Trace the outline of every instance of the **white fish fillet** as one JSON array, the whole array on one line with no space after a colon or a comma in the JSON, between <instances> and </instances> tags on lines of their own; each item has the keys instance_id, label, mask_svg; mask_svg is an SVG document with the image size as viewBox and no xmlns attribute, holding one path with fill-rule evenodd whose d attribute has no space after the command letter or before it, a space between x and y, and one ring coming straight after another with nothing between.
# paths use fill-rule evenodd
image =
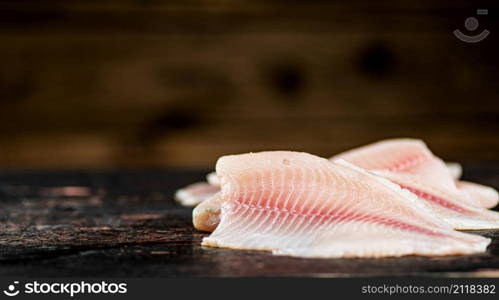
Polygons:
<instances>
[{"instance_id":1,"label":"white fish fillet","mask_svg":"<svg viewBox=\"0 0 499 300\"><path fill-rule=\"evenodd\" d=\"M491 203L497 200L497 192L493 189L479 185L475 185L463 184L456 185L454 178L448 168L442 160L434 156L422 141L411 139L393 139L379 142L351 150L335 156L330 160L343 159L359 167L370 170L409 190L426 201L436 213L456 229L482 229L499 228L499 213L483 209L485 202L489 208Z\"/></svg>"},{"instance_id":2,"label":"white fish fillet","mask_svg":"<svg viewBox=\"0 0 499 300\"><path fill-rule=\"evenodd\" d=\"M344 161L333 162L305 153L277 151L226 156L219 159L215 168L222 187L220 195L222 203L220 223L213 233L202 241L203 246L225 247L243 249L270 250L276 254L306 257L373 257L415 255L450 255L483 252L490 242L488 238L454 231L445 223L440 221L418 197L385 179L367 172Z\"/></svg>"},{"instance_id":3,"label":"white fish fillet","mask_svg":"<svg viewBox=\"0 0 499 300\"><path fill-rule=\"evenodd\" d=\"M444 163L439 158L435 157L422 141L411 139L396 139L383 141L351 150L335 156L331 160L343 158L361 167L377 170L379 175L385 176L409 189L430 202L434 209L457 229L478 229L499 228L499 214L475 208L490 208L496 206L499 201L499 194L495 189L474 183L456 180L462 174L462 167L456 163ZM221 201L211 198L220 190L216 188L205 188L203 193L196 192L200 186L206 186L206 183L199 183L184 188L176 194L178 201L187 206L193 206L204 201L214 201L199 208L194 215L194 223L198 224L200 230L209 231L214 230L214 220L218 220L220 209L214 209ZM214 172L207 175L207 181L214 186L220 186L218 175ZM205 220L212 220L209 226L203 226Z\"/></svg>"},{"instance_id":4,"label":"white fish fillet","mask_svg":"<svg viewBox=\"0 0 499 300\"><path fill-rule=\"evenodd\" d=\"M483 229L499 227L498 222L499 214L475 208L490 208L496 206L499 201L499 194L495 189L474 183L456 180L461 175L462 169L458 163L444 163L439 158L435 157L422 141L411 139L395 139L383 141L351 150L337 155L330 160L343 158L361 167L377 170L379 174L387 177L409 189L432 203L431 205L457 229ZM206 210L200 208L194 218L217 220L219 216L204 216L203 212L208 214L219 213L219 210L212 209ZM213 185L219 186L219 182L216 173L209 173L207 179ZM207 202L207 207L212 207L220 201L216 201L212 204ZM219 191L216 189L212 189L212 196ZM211 198L204 195L203 199L198 202ZM214 228L210 226L203 229Z\"/></svg>"}]
</instances>

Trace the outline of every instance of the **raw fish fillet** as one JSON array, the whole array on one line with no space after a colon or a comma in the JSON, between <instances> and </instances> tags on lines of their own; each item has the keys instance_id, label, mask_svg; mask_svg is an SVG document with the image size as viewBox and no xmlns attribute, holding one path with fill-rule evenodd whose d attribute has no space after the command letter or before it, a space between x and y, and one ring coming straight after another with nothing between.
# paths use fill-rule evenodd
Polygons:
<instances>
[{"instance_id":1,"label":"raw fish fillet","mask_svg":"<svg viewBox=\"0 0 499 300\"><path fill-rule=\"evenodd\" d=\"M435 157L422 141L411 139L396 139L383 141L355 149L339 154L331 159L343 158L361 167L372 169L396 182L400 180L399 184L405 183L404 187L433 203L431 205L457 229L474 229L497 228L498 213L475 208L490 208L496 206L499 201L499 194L495 189L485 186L469 182L456 180L463 173L460 165L456 163L443 163L439 158ZM194 216L194 220L197 218L213 220L218 220L218 215L210 215L221 212L215 209L205 210L201 207ZM207 177L208 182L218 186L219 182L216 173L210 173ZM221 202L216 200L213 204L207 202L206 207L213 207ZM204 226L202 230L209 231L209 228L213 228L213 223L209 226ZM212 195L218 192L215 188ZM202 213L211 214L205 217ZM210 197L203 197L209 201Z\"/></svg>"},{"instance_id":2,"label":"raw fish fillet","mask_svg":"<svg viewBox=\"0 0 499 300\"><path fill-rule=\"evenodd\" d=\"M219 187L209 184L205 182L197 182L199 183L194 183L184 187L178 190L175 194L175 200L184 206L195 206L204 201L210 198L220 190Z\"/></svg>"},{"instance_id":3,"label":"raw fish fillet","mask_svg":"<svg viewBox=\"0 0 499 300\"><path fill-rule=\"evenodd\" d=\"M222 205L219 225L211 235L203 239L203 246L224 247L242 249L269 250L275 254L305 257L374 257L416 255L451 255L483 252L490 242L488 238L455 231L442 221L416 196L385 179L354 166L342 160L332 163L325 159L299 152L276 151L227 156L218 159L216 171L221 184L220 194Z\"/></svg>"},{"instance_id":4,"label":"raw fish fillet","mask_svg":"<svg viewBox=\"0 0 499 300\"><path fill-rule=\"evenodd\" d=\"M351 150L335 156L330 160L343 159L359 167L364 168L384 177L410 191L426 201L436 213L456 229L482 229L499 228L499 213L482 208L497 204L497 193L494 189L480 185L459 182L458 187L451 172L442 160L434 156L422 141L411 139L394 139L379 142Z\"/></svg>"},{"instance_id":5,"label":"raw fish fillet","mask_svg":"<svg viewBox=\"0 0 499 300\"><path fill-rule=\"evenodd\" d=\"M361 167L373 170L410 190L419 196L431 202L432 207L457 229L477 229L498 228L499 214L475 208L490 208L496 206L499 201L499 194L495 189L474 183L456 180L460 177L463 168L457 163L444 163L439 158L435 157L422 141L411 139L395 139L384 141L358 148L339 154L331 159L343 158ZM204 209L203 205L194 216L194 223L197 217L203 220L218 220L220 210L213 208L221 202L210 198L220 190L216 188L206 188L203 193L196 192L203 183L199 183L184 188L181 193L177 193L177 200L184 205L195 205L204 201L215 201L205 205L211 209ZM219 186L218 176L214 172L207 175L207 181L214 186ZM210 226L201 226L200 230L209 231L217 225L211 222ZM197 224L204 224L200 220Z\"/></svg>"}]
</instances>

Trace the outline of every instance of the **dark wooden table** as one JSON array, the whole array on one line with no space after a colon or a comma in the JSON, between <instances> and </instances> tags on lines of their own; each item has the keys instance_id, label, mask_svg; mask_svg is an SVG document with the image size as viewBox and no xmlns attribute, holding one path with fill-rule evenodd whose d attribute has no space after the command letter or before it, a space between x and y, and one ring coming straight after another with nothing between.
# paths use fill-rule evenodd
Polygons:
<instances>
[{"instance_id":1,"label":"dark wooden table","mask_svg":"<svg viewBox=\"0 0 499 300\"><path fill-rule=\"evenodd\" d=\"M191 209L181 207L173 201L172 196L176 188L203 178L206 172L197 170L149 170L143 171L79 172L0 172L0 276L45 276L60 277L83 276L145 277L262 276L359 276L421 274L430 274L438 276L499 276L499 231L477 231L477 233L494 239L486 254L450 257L415 257L376 259L305 259L273 256L265 252L239 251L224 249L202 248L199 242L205 234L195 231L191 225ZM466 177L499 188L499 164L469 163L465 165Z\"/></svg>"}]
</instances>

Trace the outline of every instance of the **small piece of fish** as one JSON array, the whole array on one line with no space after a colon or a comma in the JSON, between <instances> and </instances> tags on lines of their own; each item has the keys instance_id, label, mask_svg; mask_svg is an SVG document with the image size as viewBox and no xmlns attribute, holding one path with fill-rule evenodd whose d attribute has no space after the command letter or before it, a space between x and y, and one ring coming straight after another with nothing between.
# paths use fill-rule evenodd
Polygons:
<instances>
[{"instance_id":1,"label":"small piece of fish","mask_svg":"<svg viewBox=\"0 0 499 300\"><path fill-rule=\"evenodd\" d=\"M471 182L465 181L459 180L461 181L456 181L456 185L458 190L462 192L466 193L473 199L479 203L479 206L486 208L492 208L498 205L499 200L499 196L498 191L493 188L483 185Z\"/></svg>"},{"instance_id":2,"label":"small piece of fish","mask_svg":"<svg viewBox=\"0 0 499 300\"><path fill-rule=\"evenodd\" d=\"M458 163L450 162L446 162L446 165L455 181L456 187L460 190L464 192L469 194L471 198L476 200L480 204L478 205L487 208L492 208L496 206L499 202L499 195L498 191L490 187L467 181L459 180L462 174L462 166Z\"/></svg>"},{"instance_id":3,"label":"small piece of fish","mask_svg":"<svg viewBox=\"0 0 499 300\"><path fill-rule=\"evenodd\" d=\"M463 170L461 164L453 162L446 162L446 166L450 173L452 177L456 180L460 179L460 178L462 175Z\"/></svg>"},{"instance_id":4,"label":"small piece of fish","mask_svg":"<svg viewBox=\"0 0 499 300\"><path fill-rule=\"evenodd\" d=\"M197 182L184 187L176 191L174 198L178 202L184 206L195 206L204 201L210 198L220 190L218 186L215 186L205 182Z\"/></svg>"},{"instance_id":5,"label":"small piece of fish","mask_svg":"<svg viewBox=\"0 0 499 300\"><path fill-rule=\"evenodd\" d=\"M216 174L216 172L212 172L208 174L207 174L206 178L208 183L214 186L220 186L220 183L218 178Z\"/></svg>"},{"instance_id":6,"label":"small piece of fish","mask_svg":"<svg viewBox=\"0 0 499 300\"><path fill-rule=\"evenodd\" d=\"M219 224L222 202L223 199L220 197L220 192L218 192L205 201L202 202L194 208L193 213L193 224L195 228L201 231L211 232L214 231L218 224Z\"/></svg>"},{"instance_id":7,"label":"small piece of fish","mask_svg":"<svg viewBox=\"0 0 499 300\"><path fill-rule=\"evenodd\" d=\"M454 231L447 223L440 221L425 202L410 192L389 181L342 160L333 162L305 153L281 151L274 151L220 157L215 168L221 185L220 199L221 203L220 223L209 237L204 238L202 244L206 246L262 250L271 250L274 254L307 257L374 257L416 255L445 255L466 254L484 251L491 240L480 236Z\"/></svg>"}]
</instances>

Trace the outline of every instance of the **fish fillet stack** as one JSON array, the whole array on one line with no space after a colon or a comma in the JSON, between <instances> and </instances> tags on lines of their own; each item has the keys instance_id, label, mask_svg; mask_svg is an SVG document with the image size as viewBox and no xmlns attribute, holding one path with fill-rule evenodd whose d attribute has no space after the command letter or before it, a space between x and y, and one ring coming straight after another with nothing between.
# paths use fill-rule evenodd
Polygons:
<instances>
[{"instance_id":1,"label":"fish fillet stack","mask_svg":"<svg viewBox=\"0 0 499 300\"><path fill-rule=\"evenodd\" d=\"M219 159L216 165L216 173L208 174L206 183L196 183L179 190L176 194L177 201L188 206L197 205L193 212L193 223L197 229L213 233L201 242L206 246L242 249L267 250L279 255L287 255L303 257L375 257L417 255L452 255L484 252L491 240L477 235L456 231L456 229L484 229L499 228L499 213L487 209L497 205L499 197L495 189L474 183L459 180L461 169L458 164L446 164L432 153L422 141L410 139L396 139L383 141L341 153L328 160L306 153L287 151L273 151L224 156Z\"/></svg>"}]
</instances>

